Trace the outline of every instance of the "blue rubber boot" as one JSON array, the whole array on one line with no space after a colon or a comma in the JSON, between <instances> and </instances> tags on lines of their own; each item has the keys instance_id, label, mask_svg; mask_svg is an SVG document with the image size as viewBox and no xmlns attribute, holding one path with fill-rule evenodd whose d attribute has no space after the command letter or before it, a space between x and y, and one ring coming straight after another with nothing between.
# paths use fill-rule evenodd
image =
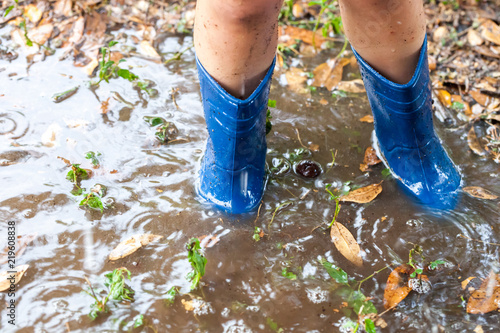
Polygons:
<instances>
[{"instance_id":1,"label":"blue rubber boot","mask_svg":"<svg viewBox=\"0 0 500 333\"><path fill-rule=\"evenodd\" d=\"M250 211L258 205L262 198L265 180L265 162L267 146L266 141L266 117L271 80L275 64L275 59L263 80L251 96L244 100L237 99L224 90L209 74L196 58L204 111L209 135L206 150L201 165L198 188L199 194L210 203L225 211L238 214Z\"/></svg>"},{"instance_id":2,"label":"blue rubber boot","mask_svg":"<svg viewBox=\"0 0 500 333\"><path fill-rule=\"evenodd\" d=\"M427 38L425 38L420 54L418 64L412 79L406 84L402 85L389 81L376 71L353 50L358 61L374 118L375 131L379 151L394 175L400 182L403 187L418 198L420 202L431 207L446 209L452 208L456 202L457 194L461 179L459 172L443 148L434 130L432 116L432 102L427 55Z\"/></svg>"}]
</instances>

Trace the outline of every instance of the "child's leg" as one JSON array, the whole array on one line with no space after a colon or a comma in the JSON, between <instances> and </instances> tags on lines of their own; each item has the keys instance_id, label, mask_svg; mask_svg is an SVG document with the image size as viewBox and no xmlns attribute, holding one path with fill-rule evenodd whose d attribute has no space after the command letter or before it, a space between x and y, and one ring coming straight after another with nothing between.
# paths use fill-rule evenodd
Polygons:
<instances>
[{"instance_id":1,"label":"child's leg","mask_svg":"<svg viewBox=\"0 0 500 333\"><path fill-rule=\"evenodd\" d=\"M345 32L352 46L364 60L388 79L401 84L407 83L411 78L416 67L420 50L425 36L426 22L422 0L340 0L340 6Z\"/></svg>"},{"instance_id":2,"label":"child's leg","mask_svg":"<svg viewBox=\"0 0 500 333\"><path fill-rule=\"evenodd\" d=\"M392 171L403 187L428 205L443 208L450 208L455 204L457 191L460 185L460 175L442 146L434 130L432 116L432 102L426 49L425 28L425 20L422 0L340 0L341 9L345 30L357 57L374 117L377 146Z\"/></svg>"},{"instance_id":3,"label":"child's leg","mask_svg":"<svg viewBox=\"0 0 500 333\"><path fill-rule=\"evenodd\" d=\"M238 98L245 99L255 90L264 77L276 54L278 31L278 17L283 0L254 0L250 1L238 0L198 0L197 3L194 35L196 54L201 63L210 75L229 93Z\"/></svg>"},{"instance_id":4,"label":"child's leg","mask_svg":"<svg viewBox=\"0 0 500 333\"><path fill-rule=\"evenodd\" d=\"M195 26L195 45L203 106L209 135L201 166L198 189L199 194L209 202L227 211L234 213L242 213L253 209L258 205L263 194L265 176L266 138L266 116L268 96L277 44L277 21L283 0L198 0L197 4Z\"/></svg>"}]
</instances>

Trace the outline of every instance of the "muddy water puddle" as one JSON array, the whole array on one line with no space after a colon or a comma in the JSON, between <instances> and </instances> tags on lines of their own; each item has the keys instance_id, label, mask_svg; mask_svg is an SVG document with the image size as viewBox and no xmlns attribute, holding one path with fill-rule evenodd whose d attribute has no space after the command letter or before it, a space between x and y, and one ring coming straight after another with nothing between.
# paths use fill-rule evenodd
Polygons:
<instances>
[{"instance_id":1,"label":"muddy water puddle","mask_svg":"<svg viewBox=\"0 0 500 333\"><path fill-rule=\"evenodd\" d=\"M497 270L500 235L498 201L483 201L463 195L456 209L450 212L431 211L412 202L385 172L382 163L365 172L359 171L365 149L371 145L372 124L358 121L370 112L366 95L356 94L336 99L321 90L308 97L283 87L284 74L276 71L270 96L278 106L272 109L273 130L268 136L268 164L272 167L278 159L299 160L306 158L318 162L324 172L315 179L307 179L285 170L270 177L260 211L242 216L228 216L198 202L194 186L207 135L202 110L193 51L186 52L181 60L162 65L134 55L125 62L139 78L151 80L158 94L152 98L125 80L113 79L94 90L88 88L89 77L69 60L59 61L62 51L28 66L21 50L19 58L11 62L0 60L0 216L2 223L2 245L7 239L7 221L15 221L18 235L37 234L35 239L15 263L30 265L16 291L16 328L9 324L5 306L1 311L1 332L108 332L132 330L132 320L142 313L149 327L134 330L165 332L326 332L343 331L342 297L335 292L338 287L319 261L322 257L346 271L357 282L388 265L404 264L415 243L422 247L427 260L446 260L448 264L431 278L432 290L425 294L411 293L397 308L382 315L388 326L382 332L471 332L478 324L486 331L498 331L499 313L480 316L466 314L461 281L471 276L485 278L492 269ZM324 224L332 220L336 206L324 189L327 183L338 189L349 180L356 188L382 182L383 193L368 204L343 203L337 220L349 229L361 247L364 266L356 268L337 251ZM500 193L497 163L472 155L464 140L467 134L465 127L446 127L436 119L437 131L461 170L465 183ZM88 289L84 276L102 288L103 274L121 266L129 269L132 276L129 286L136 292L132 303L110 307L110 312L92 322L87 315L93 300L81 290ZM59 156L93 171L92 177L80 183L84 189L99 183L107 187L104 212L79 207L82 198L71 194L74 185L66 179L68 167ZM189 238L209 235L219 240L205 251L208 261L202 289L191 292L185 276L190 270L185 245ZM164 236L120 261L108 261L111 250L129 236L148 233ZM386 269L364 282L360 289L373 302L379 313L383 312L384 289L390 270ZM176 126L176 140L163 146L155 137L155 130L143 117L160 117ZM157 46L162 54L174 53L192 45L192 38L168 36ZM165 292L177 285L182 293L171 306L165 302ZM78 86L76 94L59 103L52 102L53 95ZM88 151L100 153L97 170L85 156ZM254 241L255 226L264 231L259 241ZM313 69L319 59L302 58ZM5 292L0 295L2 304L10 299ZM122 46L132 41L119 40ZM332 152L337 152L332 166Z\"/></svg>"}]
</instances>

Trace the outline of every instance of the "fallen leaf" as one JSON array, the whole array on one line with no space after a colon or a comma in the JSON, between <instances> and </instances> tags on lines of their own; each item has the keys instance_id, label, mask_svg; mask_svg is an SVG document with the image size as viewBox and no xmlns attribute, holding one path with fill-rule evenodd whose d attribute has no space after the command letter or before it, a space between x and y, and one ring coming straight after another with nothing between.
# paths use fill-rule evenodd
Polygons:
<instances>
[{"instance_id":1,"label":"fallen leaf","mask_svg":"<svg viewBox=\"0 0 500 333\"><path fill-rule=\"evenodd\" d=\"M500 52L495 52L490 48L484 45L480 45L482 46L477 46L473 48L474 51L482 55L495 58L500 59Z\"/></svg>"},{"instance_id":2,"label":"fallen leaf","mask_svg":"<svg viewBox=\"0 0 500 333\"><path fill-rule=\"evenodd\" d=\"M141 235L134 235L123 241L111 252L109 256L109 260L117 260L125 257L133 253L143 246L147 245L151 242L161 239L163 236L151 234L143 234Z\"/></svg>"},{"instance_id":3,"label":"fallen leaf","mask_svg":"<svg viewBox=\"0 0 500 333\"><path fill-rule=\"evenodd\" d=\"M29 265L20 265L9 271L5 271L0 273L0 291L4 291L9 289L11 285L11 280L8 280L13 277L15 281L12 281L14 285L19 283L27 269L29 268ZM11 273L11 272L15 272L16 273Z\"/></svg>"},{"instance_id":4,"label":"fallen leaf","mask_svg":"<svg viewBox=\"0 0 500 333\"><path fill-rule=\"evenodd\" d=\"M72 6L72 0L58 0L54 5L54 12L56 15L60 15L68 17L72 15L72 10L71 12Z\"/></svg>"},{"instance_id":5,"label":"fallen leaf","mask_svg":"<svg viewBox=\"0 0 500 333\"><path fill-rule=\"evenodd\" d=\"M470 96L477 102L483 106L487 108L493 108L497 106L499 102L499 100L498 99L487 95L475 90L470 90L472 91L469 91Z\"/></svg>"},{"instance_id":6,"label":"fallen leaf","mask_svg":"<svg viewBox=\"0 0 500 333\"><path fill-rule=\"evenodd\" d=\"M295 18L302 18L305 16L304 5L304 4L299 3L295 3L292 8L292 13Z\"/></svg>"},{"instance_id":7,"label":"fallen leaf","mask_svg":"<svg viewBox=\"0 0 500 333\"><path fill-rule=\"evenodd\" d=\"M220 240L219 236L215 235L204 235L197 238L200 240L200 246L204 248L210 248L217 244Z\"/></svg>"},{"instance_id":8,"label":"fallen leaf","mask_svg":"<svg viewBox=\"0 0 500 333\"><path fill-rule=\"evenodd\" d=\"M412 267L406 264L404 264L399 266L391 272L388 278L386 286L384 293L384 305L385 309L388 309L394 307L407 297L411 290L406 281L406 276L408 276L413 269Z\"/></svg>"},{"instance_id":9,"label":"fallen leaf","mask_svg":"<svg viewBox=\"0 0 500 333\"><path fill-rule=\"evenodd\" d=\"M285 74L285 75L289 89L297 93L302 94L306 94L308 91L306 87L305 86L305 82L307 81L307 77L304 72L300 69L295 67L291 67Z\"/></svg>"},{"instance_id":10,"label":"fallen leaf","mask_svg":"<svg viewBox=\"0 0 500 333\"><path fill-rule=\"evenodd\" d=\"M331 91L337 86L342 79L343 69L346 65L350 63L350 60L346 58L343 58L339 60L331 59L328 61L317 66L313 71L314 79L311 85L317 87L324 87Z\"/></svg>"},{"instance_id":11,"label":"fallen leaf","mask_svg":"<svg viewBox=\"0 0 500 333\"><path fill-rule=\"evenodd\" d=\"M484 39L489 41L497 45L500 45L500 28L496 23L491 20L486 20L481 26L481 35Z\"/></svg>"},{"instance_id":12,"label":"fallen leaf","mask_svg":"<svg viewBox=\"0 0 500 333\"><path fill-rule=\"evenodd\" d=\"M498 309L500 304L500 276L491 271L488 277L484 280L479 288L472 293L468 300L467 305L467 313L476 314L484 314Z\"/></svg>"},{"instance_id":13,"label":"fallen leaf","mask_svg":"<svg viewBox=\"0 0 500 333\"><path fill-rule=\"evenodd\" d=\"M156 50L151 44L151 43L145 40L143 40L140 44L141 53L145 56L150 58L154 60L160 60L161 58L159 54L158 54Z\"/></svg>"},{"instance_id":14,"label":"fallen leaf","mask_svg":"<svg viewBox=\"0 0 500 333\"><path fill-rule=\"evenodd\" d=\"M482 147L479 141L475 132L474 127L471 127L471 128L468 133L467 140L470 149L476 154L480 156L483 156L487 154L485 150Z\"/></svg>"},{"instance_id":15,"label":"fallen leaf","mask_svg":"<svg viewBox=\"0 0 500 333\"><path fill-rule=\"evenodd\" d=\"M328 101L324 98L321 98L319 102L320 104L325 106L328 105Z\"/></svg>"},{"instance_id":16,"label":"fallen leaf","mask_svg":"<svg viewBox=\"0 0 500 333\"><path fill-rule=\"evenodd\" d=\"M483 330L481 325L477 325L473 331L475 333L484 333L484 330Z\"/></svg>"},{"instance_id":17,"label":"fallen leaf","mask_svg":"<svg viewBox=\"0 0 500 333\"><path fill-rule=\"evenodd\" d=\"M334 244L339 252L347 259L356 266L360 267L364 264L360 255L360 248L358 244L355 239L346 227L341 224L337 222L334 222L331 228L331 237Z\"/></svg>"},{"instance_id":18,"label":"fallen leaf","mask_svg":"<svg viewBox=\"0 0 500 333\"><path fill-rule=\"evenodd\" d=\"M474 46L478 46L482 44L484 42L480 34L475 30L472 30L472 29L468 31L467 38L469 45Z\"/></svg>"},{"instance_id":19,"label":"fallen leaf","mask_svg":"<svg viewBox=\"0 0 500 333\"><path fill-rule=\"evenodd\" d=\"M372 123L374 122L374 119L372 115L367 115L359 119L361 122Z\"/></svg>"},{"instance_id":20,"label":"fallen leaf","mask_svg":"<svg viewBox=\"0 0 500 333\"><path fill-rule=\"evenodd\" d=\"M376 198L382 191L382 187L381 183L377 184L373 184L365 187L360 188L350 192L346 195L341 197L340 200L346 202L366 203L370 202Z\"/></svg>"},{"instance_id":21,"label":"fallen leaf","mask_svg":"<svg viewBox=\"0 0 500 333\"><path fill-rule=\"evenodd\" d=\"M314 152L318 152L319 150L319 145L317 144L312 143L309 145L309 149Z\"/></svg>"},{"instance_id":22,"label":"fallen leaf","mask_svg":"<svg viewBox=\"0 0 500 333\"><path fill-rule=\"evenodd\" d=\"M481 187L475 186L471 186L463 188L464 192L465 192L474 197L477 198L489 200L494 200L498 199L498 197L487 190Z\"/></svg>"},{"instance_id":23,"label":"fallen leaf","mask_svg":"<svg viewBox=\"0 0 500 333\"><path fill-rule=\"evenodd\" d=\"M306 29L296 27L292 26L284 26L280 32L282 32L280 38L287 36L291 40L292 44L295 43L295 40L298 39L308 44L313 45L313 35L314 35L313 31ZM322 35L321 31L317 30L315 38L315 43L317 47L321 46L325 42L325 38Z\"/></svg>"},{"instance_id":24,"label":"fallen leaf","mask_svg":"<svg viewBox=\"0 0 500 333\"><path fill-rule=\"evenodd\" d=\"M355 93L362 93L366 91L362 79L354 79L356 80L347 81L343 81L339 82L337 86L337 90L341 90L346 92Z\"/></svg>"},{"instance_id":25,"label":"fallen leaf","mask_svg":"<svg viewBox=\"0 0 500 333\"><path fill-rule=\"evenodd\" d=\"M85 25L85 19L82 15L73 23L72 32L72 34L68 41L73 44L75 44L79 42L83 36Z\"/></svg>"},{"instance_id":26,"label":"fallen leaf","mask_svg":"<svg viewBox=\"0 0 500 333\"><path fill-rule=\"evenodd\" d=\"M439 89L435 91L438 98L442 105L446 107L450 107L452 104L451 98L451 94L447 91L443 89Z\"/></svg>"},{"instance_id":27,"label":"fallen leaf","mask_svg":"<svg viewBox=\"0 0 500 333\"><path fill-rule=\"evenodd\" d=\"M368 147L365 151L364 159L363 164L360 164L360 171L365 172L369 170L369 166L377 165L378 164L382 162L378 157L374 148L372 147Z\"/></svg>"},{"instance_id":28,"label":"fallen leaf","mask_svg":"<svg viewBox=\"0 0 500 333\"><path fill-rule=\"evenodd\" d=\"M445 25L437 27L433 33L433 41L437 43L441 43L442 41L447 39L449 35L449 31L447 27Z\"/></svg>"},{"instance_id":29,"label":"fallen leaf","mask_svg":"<svg viewBox=\"0 0 500 333\"><path fill-rule=\"evenodd\" d=\"M31 22L36 24L41 18L43 13L36 5L32 4L29 4L24 7L24 14Z\"/></svg>"},{"instance_id":30,"label":"fallen leaf","mask_svg":"<svg viewBox=\"0 0 500 333\"><path fill-rule=\"evenodd\" d=\"M31 29L28 32L28 37L33 41L41 45L45 44L47 41L51 36L54 28L52 24L48 23L47 24L43 24L38 26L38 27Z\"/></svg>"},{"instance_id":31,"label":"fallen leaf","mask_svg":"<svg viewBox=\"0 0 500 333\"><path fill-rule=\"evenodd\" d=\"M194 311L194 307L195 308L193 304L193 300L185 301L187 300L181 299L181 303L182 303L186 311Z\"/></svg>"},{"instance_id":32,"label":"fallen leaf","mask_svg":"<svg viewBox=\"0 0 500 333\"><path fill-rule=\"evenodd\" d=\"M37 236L36 232L35 234L22 235L18 235L17 238L17 244L15 247L15 257L18 258L24 253L27 247ZM8 256L9 248L6 246L3 251L0 255L0 265L2 265L8 262Z\"/></svg>"},{"instance_id":33,"label":"fallen leaf","mask_svg":"<svg viewBox=\"0 0 500 333\"><path fill-rule=\"evenodd\" d=\"M461 286L463 290L465 290L467 286L472 279L477 278L473 276L471 277L470 277L461 282Z\"/></svg>"},{"instance_id":34,"label":"fallen leaf","mask_svg":"<svg viewBox=\"0 0 500 333\"><path fill-rule=\"evenodd\" d=\"M96 67L100 64L99 63L97 59L92 59L88 64L83 67L82 66L82 70L89 76L92 76Z\"/></svg>"},{"instance_id":35,"label":"fallen leaf","mask_svg":"<svg viewBox=\"0 0 500 333\"><path fill-rule=\"evenodd\" d=\"M436 57L428 56L428 58L429 70L432 71L436 69L437 67L437 62L435 58Z\"/></svg>"},{"instance_id":36,"label":"fallen leaf","mask_svg":"<svg viewBox=\"0 0 500 333\"><path fill-rule=\"evenodd\" d=\"M464 107L463 111L465 115L470 116L472 115L472 112L469 103L468 103L462 99L463 98L459 95L451 95L451 101L452 103L457 102L463 105Z\"/></svg>"}]
</instances>

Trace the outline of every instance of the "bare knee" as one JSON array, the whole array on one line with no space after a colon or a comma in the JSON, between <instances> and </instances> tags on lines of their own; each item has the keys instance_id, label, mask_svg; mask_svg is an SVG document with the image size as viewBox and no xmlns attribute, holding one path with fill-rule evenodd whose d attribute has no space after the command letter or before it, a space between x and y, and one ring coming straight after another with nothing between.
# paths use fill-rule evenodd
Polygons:
<instances>
[{"instance_id":1,"label":"bare knee","mask_svg":"<svg viewBox=\"0 0 500 333\"><path fill-rule=\"evenodd\" d=\"M223 18L229 23L239 25L245 25L245 26L267 21L278 16L283 0L255 0L251 1L245 0L206 0L209 4L210 10L212 10Z\"/></svg>"}]
</instances>

